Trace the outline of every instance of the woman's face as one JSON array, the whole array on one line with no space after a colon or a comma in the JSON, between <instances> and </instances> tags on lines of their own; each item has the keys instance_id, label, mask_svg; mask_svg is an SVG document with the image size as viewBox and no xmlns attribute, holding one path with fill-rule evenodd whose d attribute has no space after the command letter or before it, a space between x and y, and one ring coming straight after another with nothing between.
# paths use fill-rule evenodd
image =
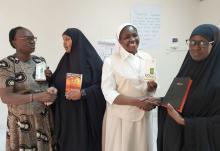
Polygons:
<instances>
[{"instance_id":1,"label":"woman's face","mask_svg":"<svg viewBox=\"0 0 220 151\"><path fill-rule=\"evenodd\" d=\"M70 36L65 35L61 36L63 37L63 45L67 53L70 53L71 52L72 44L72 40Z\"/></svg>"},{"instance_id":2,"label":"woman's face","mask_svg":"<svg viewBox=\"0 0 220 151\"><path fill-rule=\"evenodd\" d=\"M119 42L127 52L134 54L138 51L137 50L139 43L139 37L136 29L132 26L126 26L121 32L119 38Z\"/></svg>"},{"instance_id":3,"label":"woman's face","mask_svg":"<svg viewBox=\"0 0 220 151\"><path fill-rule=\"evenodd\" d=\"M33 52L34 52L35 48L36 38L32 33L32 32L27 29L21 29L17 30L17 31L13 41L12 42L16 50L20 52L21 53L29 55L30 54Z\"/></svg>"},{"instance_id":4,"label":"woman's face","mask_svg":"<svg viewBox=\"0 0 220 151\"><path fill-rule=\"evenodd\" d=\"M199 35L195 35L190 38L188 44L189 42L189 52L193 60L197 61L201 61L208 57L210 53L212 48L212 44L208 42L205 38Z\"/></svg>"}]
</instances>

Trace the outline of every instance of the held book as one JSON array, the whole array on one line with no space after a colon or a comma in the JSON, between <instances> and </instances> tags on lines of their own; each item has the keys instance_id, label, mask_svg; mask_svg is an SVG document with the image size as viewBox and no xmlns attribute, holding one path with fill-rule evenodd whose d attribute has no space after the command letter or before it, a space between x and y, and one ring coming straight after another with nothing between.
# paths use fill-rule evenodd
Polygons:
<instances>
[{"instance_id":1,"label":"held book","mask_svg":"<svg viewBox=\"0 0 220 151\"><path fill-rule=\"evenodd\" d=\"M41 63L36 64L35 73L35 81L46 81L46 77L44 72L47 66L45 62L41 62Z\"/></svg>"},{"instance_id":2,"label":"held book","mask_svg":"<svg viewBox=\"0 0 220 151\"><path fill-rule=\"evenodd\" d=\"M186 77L177 77L179 78L174 78L174 79L171 84L162 102L162 106L166 106L167 103L170 103L175 109L181 113L182 113L183 108L189 92L192 82L192 80L190 78Z\"/></svg>"},{"instance_id":3,"label":"held book","mask_svg":"<svg viewBox=\"0 0 220 151\"><path fill-rule=\"evenodd\" d=\"M82 81L82 74L68 73L66 75L66 84L65 93L68 94L71 90L78 89L80 90L81 89Z\"/></svg>"},{"instance_id":4,"label":"held book","mask_svg":"<svg viewBox=\"0 0 220 151\"><path fill-rule=\"evenodd\" d=\"M145 75L144 80L147 81L152 80L156 80L156 71L155 73L156 67L156 60L154 59L152 59L147 62L147 66Z\"/></svg>"}]
</instances>

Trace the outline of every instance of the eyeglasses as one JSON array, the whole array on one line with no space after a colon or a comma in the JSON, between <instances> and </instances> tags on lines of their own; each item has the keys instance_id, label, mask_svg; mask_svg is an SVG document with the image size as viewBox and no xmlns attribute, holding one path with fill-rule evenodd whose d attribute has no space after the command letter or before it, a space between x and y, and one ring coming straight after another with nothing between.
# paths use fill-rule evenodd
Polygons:
<instances>
[{"instance_id":1,"label":"eyeglasses","mask_svg":"<svg viewBox=\"0 0 220 151\"><path fill-rule=\"evenodd\" d=\"M24 37L18 37L15 39L20 39L25 40L29 42L33 41L36 42L37 41L37 37L31 36L26 36Z\"/></svg>"},{"instance_id":2,"label":"eyeglasses","mask_svg":"<svg viewBox=\"0 0 220 151\"><path fill-rule=\"evenodd\" d=\"M213 44L215 42L213 41L209 42L205 41L200 40L202 41L191 40L189 39L187 40L186 41L186 42L189 47L193 47L197 45L202 48L207 48L208 46Z\"/></svg>"}]
</instances>

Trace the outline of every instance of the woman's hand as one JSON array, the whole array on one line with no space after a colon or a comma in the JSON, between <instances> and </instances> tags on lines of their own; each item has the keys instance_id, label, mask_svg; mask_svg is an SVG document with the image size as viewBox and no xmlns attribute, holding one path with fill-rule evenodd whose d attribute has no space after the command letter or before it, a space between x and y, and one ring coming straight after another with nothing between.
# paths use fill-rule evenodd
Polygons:
<instances>
[{"instance_id":1,"label":"woman's hand","mask_svg":"<svg viewBox=\"0 0 220 151\"><path fill-rule=\"evenodd\" d=\"M172 105L168 103L167 106L167 111L170 116L179 124L181 125L185 125L185 121L183 117L174 109Z\"/></svg>"},{"instance_id":2,"label":"woman's hand","mask_svg":"<svg viewBox=\"0 0 220 151\"><path fill-rule=\"evenodd\" d=\"M55 95L56 97L57 93L57 89L54 87L49 87L47 90L48 93L52 95ZM54 103L55 102L45 102L44 104L48 106Z\"/></svg>"},{"instance_id":3,"label":"woman's hand","mask_svg":"<svg viewBox=\"0 0 220 151\"><path fill-rule=\"evenodd\" d=\"M146 97L144 98L143 98L138 101L137 100L137 105L136 106L141 109L147 111L149 111L153 109L160 104L155 100L152 99L152 97Z\"/></svg>"},{"instance_id":4,"label":"woman's hand","mask_svg":"<svg viewBox=\"0 0 220 151\"><path fill-rule=\"evenodd\" d=\"M57 89L54 87L49 87L47 90L48 93L55 95L57 95Z\"/></svg>"},{"instance_id":5,"label":"woman's hand","mask_svg":"<svg viewBox=\"0 0 220 151\"><path fill-rule=\"evenodd\" d=\"M158 106L161 105L161 98L159 97L155 97L149 96L151 97L145 97L144 99L154 103Z\"/></svg>"},{"instance_id":6,"label":"woman's hand","mask_svg":"<svg viewBox=\"0 0 220 151\"><path fill-rule=\"evenodd\" d=\"M151 80L147 82L147 90L148 92L152 92L156 90L157 88L157 83L153 80Z\"/></svg>"},{"instance_id":7,"label":"woman's hand","mask_svg":"<svg viewBox=\"0 0 220 151\"><path fill-rule=\"evenodd\" d=\"M54 102L56 98L56 95L52 94L48 93L50 92L44 91L46 92L37 93L33 94L33 100L39 101L44 103L45 102Z\"/></svg>"},{"instance_id":8,"label":"woman's hand","mask_svg":"<svg viewBox=\"0 0 220 151\"><path fill-rule=\"evenodd\" d=\"M67 95L66 93L66 99L71 100L75 101L73 100L79 100L81 97L81 93L80 89L75 89L71 90Z\"/></svg>"},{"instance_id":9,"label":"woman's hand","mask_svg":"<svg viewBox=\"0 0 220 151\"><path fill-rule=\"evenodd\" d=\"M49 68L48 66L44 72L45 76L46 76L46 80L49 81L51 79L52 73L52 72Z\"/></svg>"}]
</instances>

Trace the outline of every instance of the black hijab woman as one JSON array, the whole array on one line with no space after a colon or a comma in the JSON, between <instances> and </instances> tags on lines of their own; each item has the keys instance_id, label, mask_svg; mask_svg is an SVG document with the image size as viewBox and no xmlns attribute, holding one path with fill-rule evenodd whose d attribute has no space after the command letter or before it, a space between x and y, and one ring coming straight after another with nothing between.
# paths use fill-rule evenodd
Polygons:
<instances>
[{"instance_id":1,"label":"black hijab woman","mask_svg":"<svg viewBox=\"0 0 220 151\"><path fill-rule=\"evenodd\" d=\"M75 28L69 28L63 33L64 47L66 51L59 63L56 70L52 76L51 83L58 89L58 93L56 101L54 105L55 121L55 130L57 138L57 142L58 150L65 151L69 150L88 151L101 151L101 141L102 121L105 109L105 101L100 87L101 81L102 61L93 47L81 31ZM82 74L83 76L81 91L75 91L65 96L65 87L66 73L71 73Z\"/></svg>"},{"instance_id":2,"label":"black hijab woman","mask_svg":"<svg viewBox=\"0 0 220 151\"><path fill-rule=\"evenodd\" d=\"M219 141L220 137L220 71L220 32L219 28L213 25L208 24L204 24L195 28L191 34L190 38L187 42L189 46L189 52L188 52L177 76L178 77L190 77L193 81L192 85L183 110L182 114L180 114L169 104L166 111L160 108L158 113L159 117L158 124L159 124L158 137L158 151L216 151L220 150L220 145Z\"/></svg>"}]
</instances>

